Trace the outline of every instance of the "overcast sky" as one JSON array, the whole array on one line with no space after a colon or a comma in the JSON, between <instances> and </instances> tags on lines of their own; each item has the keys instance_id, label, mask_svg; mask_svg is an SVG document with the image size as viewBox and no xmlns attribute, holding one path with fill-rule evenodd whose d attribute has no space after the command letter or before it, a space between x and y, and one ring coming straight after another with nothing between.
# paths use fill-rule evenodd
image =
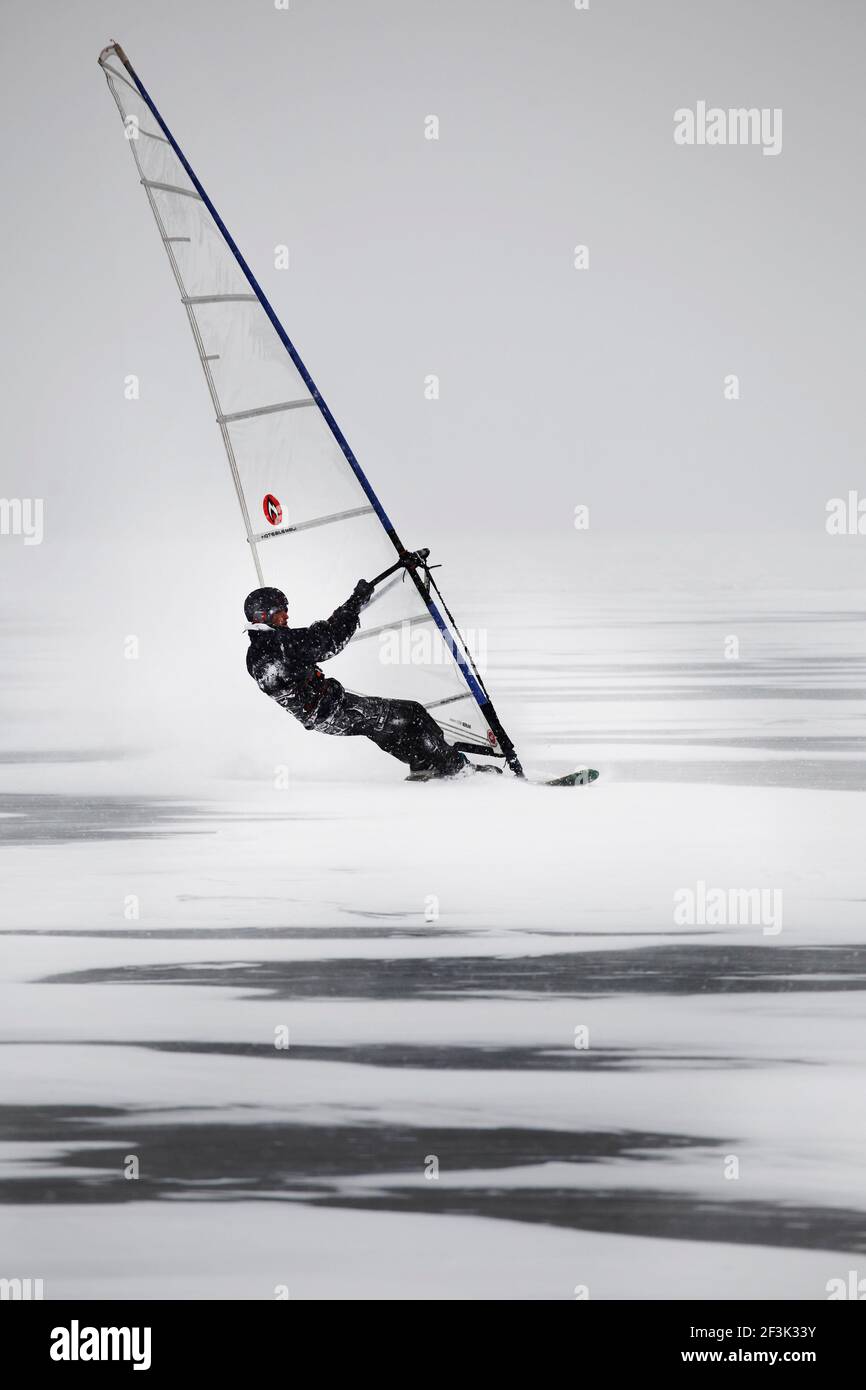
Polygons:
<instances>
[{"instance_id":1,"label":"overcast sky","mask_svg":"<svg viewBox=\"0 0 866 1390\"><path fill-rule=\"evenodd\" d=\"M594 0L586 13L564 0L417 3L412 0L293 0L287 13L265 0L86 0L45 7L7 0L2 12L3 174L7 205L3 261L4 495L44 495L51 533L99 535L137 523L181 531L195 513L234 534L233 497L187 327L96 56L109 39L120 40L273 300L387 507L408 535L448 525L567 531L576 502L590 505L593 529L808 529L821 523L825 499L863 481L861 144L866 114L863 7L848 3L715 3ZM752 147L676 147L673 110L697 103L783 109L783 146L777 158ZM123 377L140 375L142 400L123 400ZM725 374L740 375L741 400L724 400ZM424 400L425 374L440 375L441 399ZM590 246L590 269L573 269L574 244ZM290 246L291 269L274 269L275 244ZM424 120L439 117L440 140L424 140Z\"/></svg>"}]
</instances>

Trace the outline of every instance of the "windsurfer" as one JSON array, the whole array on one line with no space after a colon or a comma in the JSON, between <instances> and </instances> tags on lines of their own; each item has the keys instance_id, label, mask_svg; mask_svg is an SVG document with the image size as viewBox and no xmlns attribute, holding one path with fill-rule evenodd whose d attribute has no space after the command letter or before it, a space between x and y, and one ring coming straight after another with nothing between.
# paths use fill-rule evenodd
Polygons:
<instances>
[{"instance_id":1,"label":"windsurfer","mask_svg":"<svg viewBox=\"0 0 866 1390\"><path fill-rule=\"evenodd\" d=\"M374 593L373 585L360 579L349 599L328 617L305 628L290 628L288 618L288 601L285 594L277 588L259 588L248 595L244 606L250 642L247 654L247 669L260 688L310 730L337 736L365 736L390 755L409 765L412 774L452 777L470 766L465 755L448 743L438 724L420 702L357 694L345 689L337 679L326 677L317 664L335 656L347 645L359 626L360 613Z\"/></svg>"}]
</instances>

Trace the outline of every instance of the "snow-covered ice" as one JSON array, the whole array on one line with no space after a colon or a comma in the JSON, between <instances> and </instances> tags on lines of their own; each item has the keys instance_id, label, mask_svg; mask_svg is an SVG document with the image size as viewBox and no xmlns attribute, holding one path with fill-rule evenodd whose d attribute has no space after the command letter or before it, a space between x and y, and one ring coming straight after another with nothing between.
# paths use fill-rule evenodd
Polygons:
<instances>
[{"instance_id":1,"label":"snow-covered ice","mask_svg":"<svg viewBox=\"0 0 866 1390\"><path fill-rule=\"evenodd\" d=\"M729 587L681 554L659 561L664 583L617 588L616 565L576 568L552 551L541 590L536 566L504 588L479 571L454 600L470 626L488 614L491 687L529 765L545 774L587 761L603 769L596 786L558 791L489 778L447 785L405 785L400 767L366 745L308 737L240 677L219 642L205 709L190 693L175 631L161 637L141 690L134 671L113 672L115 716L99 722L73 659L62 687L46 691L35 635L17 635L13 723L5 724L0 863L5 905L0 979L2 1275L44 1278L47 1296L270 1298L284 1284L293 1298L571 1298L585 1284L592 1298L826 1298L826 1283L858 1265L865 1239L862 1001L866 980L862 600L847 563L817 555L813 588L789 592L783 574L730 570ZM674 894L697 887L779 890L782 921L676 923ZM741 660L725 662L720 644L729 632L741 633ZM172 683L178 697L171 717L153 693ZM287 788L275 786L274 764L290 767ZM130 1154L139 1160L139 1178L123 1177Z\"/></svg>"}]
</instances>

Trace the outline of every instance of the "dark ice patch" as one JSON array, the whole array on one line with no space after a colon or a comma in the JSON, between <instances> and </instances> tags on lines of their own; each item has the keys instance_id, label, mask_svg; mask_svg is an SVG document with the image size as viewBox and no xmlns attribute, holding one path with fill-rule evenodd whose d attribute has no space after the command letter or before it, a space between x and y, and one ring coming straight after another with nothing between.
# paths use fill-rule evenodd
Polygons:
<instances>
[{"instance_id":1,"label":"dark ice patch","mask_svg":"<svg viewBox=\"0 0 866 1390\"><path fill-rule=\"evenodd\" d=\"M105 967L44 977L42 983L194 985L219 986L279 1000L356 998L369 1000L463 998L470 996L528 998L538 995L572 997L639 995L681 995L858 991L866 988L866 946L740 946L711 943L697 945L663 945L599 951L578 951L537 956L384 958L287 961L185 962Z\"/></svg>"}]
</instances>

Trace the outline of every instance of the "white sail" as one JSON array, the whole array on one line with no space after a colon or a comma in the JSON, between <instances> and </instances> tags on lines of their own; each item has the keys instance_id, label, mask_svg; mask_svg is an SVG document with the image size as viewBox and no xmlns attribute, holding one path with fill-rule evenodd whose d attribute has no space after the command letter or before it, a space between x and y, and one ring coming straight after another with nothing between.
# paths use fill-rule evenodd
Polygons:
<instances>
[{"instance_id":1,"label":"white sail","mask_svg":"<svg viewBox=\"0 0 866 1390\"><path fill-rule=\"evenodd\" d=\"M250 554L260 582L276 585L289 595L291 624L304 627L345 600L360 577L371 579L395 562L400 544L389 519L264 294L122 50L115 43L98 58L123 120L124 133L171 265L206 380L240 506ZM506 756L518 772L520 766L491 706L479 672L439 604L403 572L383 584L362 616L360 632L328 669L349 688L367 693L418 700L428 708L452 740Z\"/></svg>"}]
</instances>

